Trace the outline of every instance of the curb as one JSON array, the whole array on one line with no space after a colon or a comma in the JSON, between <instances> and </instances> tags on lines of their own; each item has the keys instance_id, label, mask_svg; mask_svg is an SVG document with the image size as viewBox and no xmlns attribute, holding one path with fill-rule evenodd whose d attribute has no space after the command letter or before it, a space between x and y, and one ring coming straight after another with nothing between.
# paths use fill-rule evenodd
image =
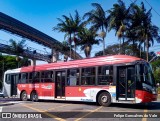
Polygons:
<instances>
[{"instance_id":1,"label":"curb","mask_svg":"<svg viewBox=\"0 0 160 121\"><path fill-rule=\"evenodd\" d=\"M0 103L0 106L6 106L16 104L12 102L7 102L9 103Z\"/></svg>"}]
</instances>

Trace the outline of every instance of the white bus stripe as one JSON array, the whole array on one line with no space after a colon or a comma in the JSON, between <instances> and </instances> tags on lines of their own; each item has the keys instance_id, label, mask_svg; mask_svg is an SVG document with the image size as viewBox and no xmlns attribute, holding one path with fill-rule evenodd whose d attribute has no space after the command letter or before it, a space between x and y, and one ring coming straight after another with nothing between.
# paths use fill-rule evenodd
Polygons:
<instances>
[{"instance_id":1,"label":"white bus stripe","mask_svg":"<svg viewBox=\"0 0 160 121\"><path fill-rule=\"evenodd\" d=\"M2 108L4 107L0 107L0 114L2 112Z\"/></svg>"}]
</instances>

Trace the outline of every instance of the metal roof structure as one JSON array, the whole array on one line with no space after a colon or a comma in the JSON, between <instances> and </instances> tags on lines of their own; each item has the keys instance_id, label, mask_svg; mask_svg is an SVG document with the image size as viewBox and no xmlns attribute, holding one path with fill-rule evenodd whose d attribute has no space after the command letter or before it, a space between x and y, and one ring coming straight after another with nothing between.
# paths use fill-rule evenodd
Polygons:
<instances>
[{"instance_id":1,"label":"metal roof structure","mask_svg":"<svg viewBox=\"0 0 160 121\"><path fill-rule=\"evenodd\" d=\"M38 43L39 44L49 47L49 48L57 50L57 51L62 53L63 54L68 55L70 58L70 53L69 51L65 52L61 50L62 45L63 47L62 43L42 32L24 23L1 12L0 13L0 29L2 29L8 31L12 33L20 36L24 38L26 38L30 40ZM77 53L75 54L75 58L74 57L74 53L76 53L72 50L71 58L74 59L81 59L82 57Z\"/></svg>"},{"instance_id":2,"label":"metal roof structure","mask_svg":"<svg viewBox=\"0 0 160 121\"><path fill-rule=\"evenodd\" d=\"M51 58L50 55L45 54L37 52L34 51L36 50L32 50L24 49L24 52L19 54L21 55L20 56L26 57L32 59L40 60L45 61L50 63L51 62ZM0 52L9 54L13 54L14 56L15 53L9 50L11 49L8 48L12 48L8 45L2 44L0 42Z\"/></svg>"}]
</instances>

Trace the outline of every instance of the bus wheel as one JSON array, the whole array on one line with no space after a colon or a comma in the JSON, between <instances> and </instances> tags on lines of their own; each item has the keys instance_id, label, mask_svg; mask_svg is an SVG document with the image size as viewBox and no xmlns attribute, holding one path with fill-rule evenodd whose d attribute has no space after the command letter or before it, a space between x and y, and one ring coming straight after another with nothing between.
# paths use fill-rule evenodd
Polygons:
<instances>
[{"instance_id":1,"label":"bus wheel","mask_svg":"<svg viewBox=\"0 0 160 121\"><path fill-rule=\"evenodd\" d=\"M37 95L36 91L33 91L31 94L31 100L37 102L38 100L38 93Z\"/></svg>"},{"instance_id":2,"label":"bus wheel","mask_svg":"<svg viewBox=\"0 0 160 121\"><path fill-rule=\"evenodd\" d=\"M23 91L20 97L21 100L23 101L27 101L27 95L26 91Z\"/></svg>"},{"instance_id":3,"label":"bus wheel","mask_svg":"<svg viewBox=\"0 0 160 121\"><path fill-rule=\"evenodd\" d=\"M98 103L99 105L107 107L108 106L111 104L111 98L110 94L106 92L102 92L98 97Z\"/></svg>"}]
</instances>

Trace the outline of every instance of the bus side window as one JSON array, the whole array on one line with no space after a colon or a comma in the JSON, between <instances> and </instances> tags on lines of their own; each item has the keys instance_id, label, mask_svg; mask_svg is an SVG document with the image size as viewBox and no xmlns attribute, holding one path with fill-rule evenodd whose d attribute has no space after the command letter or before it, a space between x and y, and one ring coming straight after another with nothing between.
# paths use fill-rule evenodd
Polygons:
<instances>
[{"instance_id":1,"label":"bus side window","mask_svg":"<svg viewBox=\"0 0 160 121\"><path fill-rule=\"evenodd\" d=\"M67 85L74 86L79 85L79 69L69 69L67 73Z\"/></svg>"},{"instance_id":2,"label":"bus side window","mask_svg":"<svg viewBox=\"0 0 160 121\"><path fill-rule=\"evenodd\" d=\"M53 81L53 71L44 71L42 72L41 73L41 82L48 83L54 82Z\"/></svg>"},{"instance_id":3,"label":"bus side window","mask_svg":"<svg viewBox=\"0 0 160 121\"><path fill-rule=\"evenodd\" d=\"M40 72L33 72L33 82L31 83L39 83L40 81Z\"/></svg>"},{"instance_id":4,"label":"bus side window","mask_svg":"<svg viewBox=\"0 0 160 121\"><path fill-rule=\"evenodd\" d=\"M30 72L29 75L28 82L31 83L32 83L33 79L33 72Z\"/></svg>"},{"instance_id":5,"label":"bus side window","mask_svg":"<svg viewBox=\"0 0 160 121\"><path fill-rule=\"evenodd\" d=\"M82 68L82 72L81 79L82 77L81 81L81 84L84 85L95 85L95 67L91 67L87 68Z\"/></svg>"},{"instance_id":6,"label":"bus side window","mask_svg":"<svg viewBox=\"0 0 160 121\"><path fill-rule=\"evenodd\" d=\"M18 83L21 83L21 73L19 73L18 78Z\"/></svg>"},{"instance_id":7,"label":"bus side window","mask_svg":"<svg viewBox=\"0 0 160 121\"><path fill-rule=\"evenodd\" d=\"M28 74L26 73L22 73L21 76L20 83L27 83L27 78Z\"/></svg>"},{"instance_id":8,"label":"bus side window","mask_svg":"<svg viewBox=\"0 0 160 121\"><path fill-rule=\"evenodd\" d=\"M99 66L98 69L98 85L113 85L113 66Z\"/></svg>"},{"instance_id":9,"label":"bus side window","mask_svg":"<svg viewBox=\"0 0 160 121\"><path fill-rule=\"evenodd\" d=\"M5 81L7 84L11 84L11 81L10 74L7 74L5 80Z\"/></svg>"}]
</instances>

